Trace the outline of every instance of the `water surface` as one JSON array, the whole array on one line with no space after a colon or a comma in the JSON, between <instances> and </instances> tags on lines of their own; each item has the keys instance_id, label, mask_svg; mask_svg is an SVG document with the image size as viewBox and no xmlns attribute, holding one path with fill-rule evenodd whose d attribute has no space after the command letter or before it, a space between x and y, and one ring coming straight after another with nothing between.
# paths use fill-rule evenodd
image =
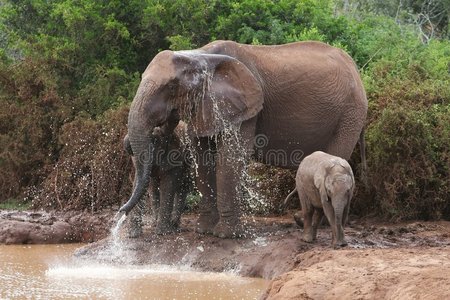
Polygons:
<instances>
[{"instance_id":1,"label":"water surface","mask_svg":"<svg viewBox=\"0 0 450 300\"><path fill-rule=\"evenodd\" d=\"M267 286L267 281L260 279L243 278L232 274L195 272L186 267L175 267L159 265L140 266L126 265L102 264L90 262L72 257L73 251L82 245L0 245L0 299L138 299L257 299Z\"/></svg>"}]
</instances>

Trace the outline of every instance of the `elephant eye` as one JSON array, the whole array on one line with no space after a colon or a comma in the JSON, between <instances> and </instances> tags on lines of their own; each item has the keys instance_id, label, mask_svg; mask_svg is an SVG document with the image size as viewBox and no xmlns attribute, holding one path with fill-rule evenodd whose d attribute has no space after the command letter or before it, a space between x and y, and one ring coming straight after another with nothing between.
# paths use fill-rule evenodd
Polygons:
<instances>
[{"instance_id":1,"label":"elephant eye","mask_svg":"<svg viewBox=\"0 0 450 300\"><path fill-rule=\"evenodd\" d=\"M327 201L330 202L331 202L331 199L329 195L331 194L329 190L327 189L326 188L327 197Z\"/></svg>"},{"instance_id":2,"label":"elephant eye","mask_svg":"<svg viewBox=\"0 0 450 300\"><path fill-rule=\"evenodd\" d=\"M178 86L174 83L172 82L167 84L167 88L169 95L170 96L172 97L176 95L177 87Z\"/></svg>"}]
</instances>

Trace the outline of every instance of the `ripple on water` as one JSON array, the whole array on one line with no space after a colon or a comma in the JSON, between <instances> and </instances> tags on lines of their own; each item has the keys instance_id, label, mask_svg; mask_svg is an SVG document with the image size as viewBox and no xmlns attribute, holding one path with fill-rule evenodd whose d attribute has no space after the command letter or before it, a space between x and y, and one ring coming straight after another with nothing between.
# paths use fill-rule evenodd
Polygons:
<instances>
[{"instance_id":1,"label":"ripple on water","mask_svg":"<svg viewBox=\"0 0 450 300\"><path fill-rule=\"evenodd\" d=\"M51 277L62 277L88 279L88 278L105 279L124 279L148 277L157 277L165 279L180 280L188 282L203 281L236 281L245 282L246 278L237 276L231 272L227 273L197 272L188 266L181 266L159 265L157 264L145 266L117 266L101 264L85 264L87 265L58 266L50 267L45 273L46 276Z\"/></svg>"}]
</instances>

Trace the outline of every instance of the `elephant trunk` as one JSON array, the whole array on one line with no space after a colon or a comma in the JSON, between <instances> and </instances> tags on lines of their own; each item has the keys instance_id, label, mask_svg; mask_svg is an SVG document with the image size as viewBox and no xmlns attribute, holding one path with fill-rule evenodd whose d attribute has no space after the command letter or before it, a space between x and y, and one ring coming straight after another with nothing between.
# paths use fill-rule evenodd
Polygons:
<instances>
[{"instance_id":1,"label":"elephant trunk","mask_svg":"<svg viewBox=\"0 0 450 300\"><path fill-rule=\"evenodd\" d=\"M336 245L341 246L345 246L346 244L345 239L344 241L343 222L345 206L347 201L344 199L335 199L338 200L334 202L333 205L335 216L335 221Z\"/></svg>"},{"instance_id":2,"label":"elephant trunk","mask_svg":"<svg viewBox=\"0 0 450 300\"><path fill-rule=\"evenodd\" d=\"M131 142L131 146L133 150L134 157L133 157L135 168L134 187L133 192L129 200L120 208L119 212L125 212L127 215L141 199L145 193L147 191L150 179L150 175L152 167L152 159L154 147L153 143L149 140L145 142Z\"/></svg>"}]
</instances>

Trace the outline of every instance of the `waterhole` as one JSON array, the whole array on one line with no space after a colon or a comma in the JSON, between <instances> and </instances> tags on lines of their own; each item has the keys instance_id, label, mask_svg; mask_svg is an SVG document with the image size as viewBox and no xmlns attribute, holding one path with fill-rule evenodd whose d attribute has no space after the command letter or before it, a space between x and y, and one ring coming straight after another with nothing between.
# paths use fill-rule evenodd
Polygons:
<instances>
[{"instance_id":1,"label":"waterhole","mask_svg":"<svg viewBox=\"0 0 450 300\"><path fill-rule=\"evenodd\" d=\"M213 273L197 272L187 267L175 267L163 265L144 265L140 266L130 265L101 264L97 262L90 262L73 257L74 250L83 245L0 245L0 299L7 299L257 299L267 286L267 281L261 279L245 278L226 273Z\"/></svg>"}]
</instances>

